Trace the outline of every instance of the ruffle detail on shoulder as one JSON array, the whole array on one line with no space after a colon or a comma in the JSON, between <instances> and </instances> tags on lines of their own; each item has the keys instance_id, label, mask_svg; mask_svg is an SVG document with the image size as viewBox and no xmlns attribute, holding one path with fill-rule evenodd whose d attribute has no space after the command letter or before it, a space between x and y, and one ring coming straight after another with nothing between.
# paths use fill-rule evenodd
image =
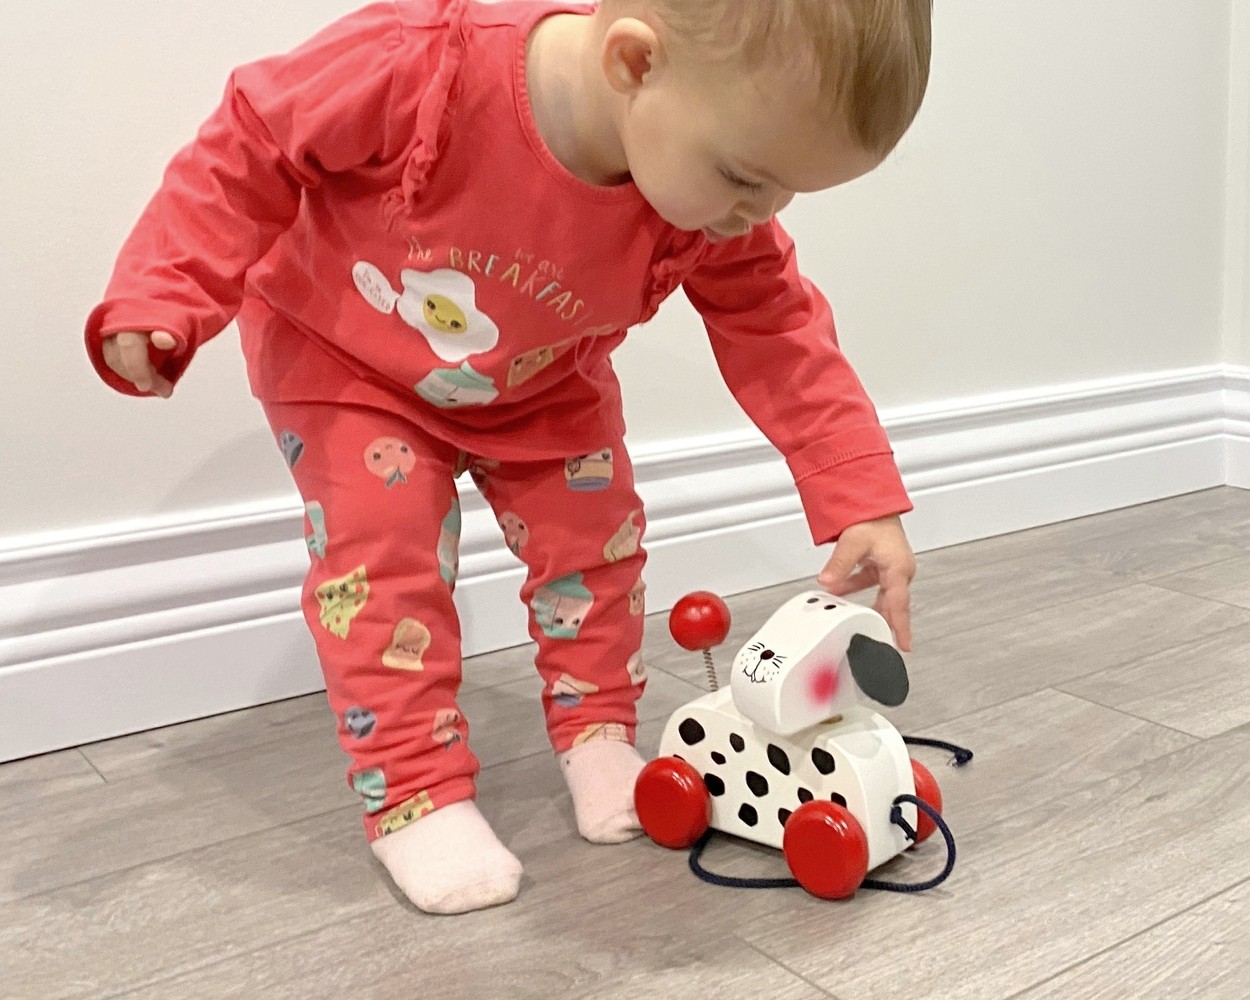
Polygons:
<instances>
[{"instance_id":1,"label":"ruffle detail on shoulder","mask_svg":"<svg viewBox=\"0 0 1250 1000\"><path fill-rule=\"evenodd\" d=\"M415 145L403 169L400 185L387 192L383 199L383 209L388 225L394 226L412 209L438 158L458 98L467 48L469 0L447 0L444 11L446 36L435 71L431 76L417 112Z\"/></svg>"},{"instance_id":2,"label":"ruffle detail on shoulder","mask_svg":"<svg viewBox=\"0 0 1250 1000\"><path fill-rule=\"evenodd\" d=\"M655 316L661 305L694 270L710 245L701 233L692 233L672 229L670 238L661 242L651 266L649 284L644 293L642 313L639 322L646 323Z\"/></svg>"}]
</instances>

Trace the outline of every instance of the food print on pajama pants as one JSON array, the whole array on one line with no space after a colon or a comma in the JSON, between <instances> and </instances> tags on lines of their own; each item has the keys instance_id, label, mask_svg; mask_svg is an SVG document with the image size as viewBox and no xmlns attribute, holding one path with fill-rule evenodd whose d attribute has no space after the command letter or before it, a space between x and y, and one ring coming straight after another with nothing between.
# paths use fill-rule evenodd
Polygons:
<instances>
[{"instance_id":1,"label":"food print on pajama pants","mask_svg":"<svg viewBox=\"0 0 1250 1000\"><path fill-rule=\"evenodd\" d=\"M347 781L364 798L366 835L371 840L402 828L433 810L474 796L479 763L469 746L469 726L456 700L461 682L461 632L454 601L461 516L455 480L467 470L494 511L508 547L529 567L520 597L529 608L549 739L557 754L593 738L634 742L637 704L646 680L641 654L643 623L644 516L625 448L617 439L589 456L506 463L467 455L395 413L342 403L264 402L266 414L305 504L310 569L303 588L303 611L315 641L342 747L351 758Z\"/></svg>"}]
</instances>

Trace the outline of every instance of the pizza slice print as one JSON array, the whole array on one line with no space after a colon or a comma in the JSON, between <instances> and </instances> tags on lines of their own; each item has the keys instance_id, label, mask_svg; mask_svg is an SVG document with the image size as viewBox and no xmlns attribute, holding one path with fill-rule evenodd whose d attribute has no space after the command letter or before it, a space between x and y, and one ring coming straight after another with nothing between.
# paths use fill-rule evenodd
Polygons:
<instances>
[{"instance_id":1,"label":"pizza slice print","mask_svg":"<svg viewBox=\"0 0 1250 1000\"><path fill-rule=\"evenodd\" d=\"M326 581L316 588L315 595L320 607L320 623L328 631L339 638L346 639L349 633L350 625L366 604L369 594L366 566L361 565L348 575Z\"/></svg>"}]
</instances>

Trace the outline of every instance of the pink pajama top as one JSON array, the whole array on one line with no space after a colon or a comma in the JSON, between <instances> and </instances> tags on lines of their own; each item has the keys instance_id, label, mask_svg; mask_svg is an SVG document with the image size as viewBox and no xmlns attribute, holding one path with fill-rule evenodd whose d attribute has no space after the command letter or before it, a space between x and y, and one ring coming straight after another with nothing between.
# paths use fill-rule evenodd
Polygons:
<instances>
[{"instance_id":1,"label":"pink pajama top","mask_svg":"<svg viewBox=\"0 0 1250 1000\"><path fill-rule=\"evenodd\" d=\"M468 0L405 0L374 4L335 23L292 52L235 70L220 106L170 164L160 187L122 248L104 299L89 316L85 336L96 370L117 391L139 394L103 364L102 339L125 330L166 330L178 338L178 348L157 358L162 374L176 382L199 348L237 316L254 395L272 401L339 401L394 409L398 400L430 432L472 454L513 461L587 454L624 432L619 386L609 359L630 328L647 321L679 284L702 316L723 377L737 401L790 464L815 542L830 542L853 523L911 509L885 433L859 380L839 349L829 303L797 270L793 242L775 219L738 239L715 245L663 222L632 183L601 188L577 179L556 160L537 133L526 91L525 40L541 16L591 9L547 0L487 4Z\"/></svg>"}]
</instances>

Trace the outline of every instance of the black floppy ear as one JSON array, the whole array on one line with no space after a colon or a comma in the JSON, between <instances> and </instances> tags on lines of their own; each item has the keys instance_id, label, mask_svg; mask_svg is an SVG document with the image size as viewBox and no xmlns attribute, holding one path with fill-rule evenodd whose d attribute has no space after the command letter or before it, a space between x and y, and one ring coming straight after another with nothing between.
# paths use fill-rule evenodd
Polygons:
<instances>
[{"instance_id":1,"label":"black floppy ear","mask_svg":"<svg viewBox=\"0 0 1250 1000\"><path fill-rule=\"evenodd\" d=\"M855 683L868 697L884 705L892 707L900 705L904 702L909 692L909 680L904 662L899 652L891 645L857 633L851 638L847 651L847 657Z\"/></svg>"}]
</instances>

